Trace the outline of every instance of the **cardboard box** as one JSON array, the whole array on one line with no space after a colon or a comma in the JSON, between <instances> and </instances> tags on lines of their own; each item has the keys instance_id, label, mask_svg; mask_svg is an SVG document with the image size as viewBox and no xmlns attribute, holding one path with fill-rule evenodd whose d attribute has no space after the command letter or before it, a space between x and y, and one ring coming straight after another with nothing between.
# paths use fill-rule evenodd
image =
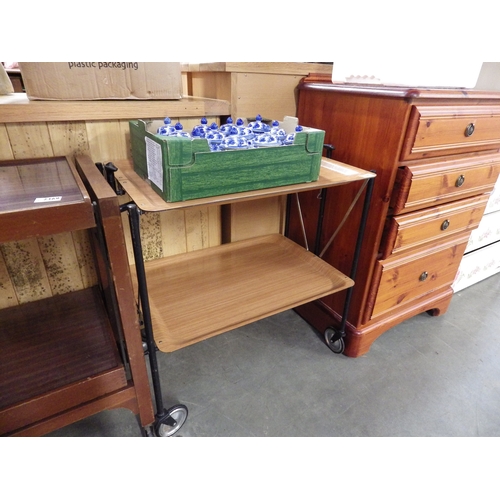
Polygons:
<instances>
[{"instance_id":1,"label":"cardboard box","mask_svg":"<svg viewBox=\"0 0 500 500\"><path fill-rule=\"evenodd\" d=\"M181 64L176 62L49 62L38 63L26 62L19 64L28 98L32 100L89 100L112 99L178 99L182 98Z\"/></svg>"},{"instance_id":2,"label":"cardboard box","mask_svg":"<svg viewBox=\"0 0 500 500\"><path fill-rule=\"evenodd\" d=\"M7 95L13 93L14 93L14 90L11 80L8 75L3 65L3 64L0 63L0 95Z\"/></svg>"},{"instance_id":3,"label":"cardboard box","mask_svg":"<svg viewBox=\"0 0 500 500\"><path fill-rule=\"evenodd\" d=\"M460 264L456 277L452 286L453 291L456 293L487 278L500 272L500 240L499 242L489 245L467 254L463 258Z\"/></svg>"},{"instance_id":4,"label":"cardboard box","mask_svg":"<svg viewBox=\"0 0 500 500\"><path fill-rule=\"evenodd\" d=\"M139 120L129 121L134 169L142 178L149 180L152 187L167 202L181 201L292 184L317 181L319 175L325 131L304 127L304 131L295 133L294 145L261 148L211 152L207 139L196 139L162 136L149 132L146 122Z\"/></svg>"}]
</instances>

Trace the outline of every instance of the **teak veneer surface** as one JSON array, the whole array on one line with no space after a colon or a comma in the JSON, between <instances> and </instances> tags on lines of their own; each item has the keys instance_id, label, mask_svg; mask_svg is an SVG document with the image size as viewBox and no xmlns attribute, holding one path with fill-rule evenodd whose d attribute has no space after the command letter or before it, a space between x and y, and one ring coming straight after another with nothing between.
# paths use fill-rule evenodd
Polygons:
<instances>
[{"instance_id":1,"label":"teak veneer surface","mask_svg":"<svg viewBox=\"0 0 500 500\"><path fill-rule=\"evenodd\" d=\"M115 174L116 178L140 209L146 212L153 212L186 208L205 205L219 205L259 199L305 191L311 191L328 187L346 184L351 182L372 178L374 174L341 162L330 160L322 157L319 179L314 182L281 186L271 188L196 199L178 202L166 202L153 190L147 181L143 179L134 171L132 162L128 160L121 160L114 163L118 170Z\"/></svg>"},{"instance_id":2,"label":"teak veneer surface","mask_svg":"<svg viewBox=\"0 0 500 500\"><path fill-rule=\"evenodd\" d=\"M351 279L339 272L319 258L281 235L276 234L245 240L185 254L147 262L146 271L154 334L158 347L161 351L169 352L218 334L297 306L304 303L347 288L354 284Z\"/></svg>"}]
</instances>

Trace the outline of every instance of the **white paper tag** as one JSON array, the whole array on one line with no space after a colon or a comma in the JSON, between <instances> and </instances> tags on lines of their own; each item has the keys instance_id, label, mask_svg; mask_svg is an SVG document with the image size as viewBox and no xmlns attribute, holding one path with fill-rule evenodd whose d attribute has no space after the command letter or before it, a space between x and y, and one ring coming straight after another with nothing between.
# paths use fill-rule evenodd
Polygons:
<instances>
[{"instance_id":1,"label":"white paper tag","mask_svg":"<svg viewBox=\"0 0 500 500\"><path fill-rule=\"evenodd\" d=\"M358 172L360 171L355 171L341 165L335 163L331 161L322 161L321 166L332 171L348 176L356 175L362 178L369 178L373 176L373 174L367 171L365 174Z\"/></svg>"},{"instance_id":2,"label":"white paper tag","mask_svg":"<svg viewBox=\"0 0 500 500\"><path fill-rule=\"evenodd\" d=\"M146 154L148 174L148 179L156 185L159 189L163 191L163 172L162 159L161 146L157 143L145 136L146 150Z\"/></svg>"},{"instance_id":3,"label":"white paper tag","mask_svg":"<svg viewBox=\"0 0 500 500\"><path fill-rule=\"evenodd\" d=\"M50 197L46 197L36 198L34 201L34 203L40 203L53 202L57 202L62 200L62 196L54 196Z\"/></svg>"},{"instance_id":4,"label":"white paper tag","mask_svg":"<svg viewBox=\"0 0 500 500\"><path fill-rule=\"evenodd\" d=\"M340 173L344 175L355 175L359 173L343 166L334 163L329 161L330 162L323 162L322 165L323 167L336 172Z\"/></svg>"}]
</instances>

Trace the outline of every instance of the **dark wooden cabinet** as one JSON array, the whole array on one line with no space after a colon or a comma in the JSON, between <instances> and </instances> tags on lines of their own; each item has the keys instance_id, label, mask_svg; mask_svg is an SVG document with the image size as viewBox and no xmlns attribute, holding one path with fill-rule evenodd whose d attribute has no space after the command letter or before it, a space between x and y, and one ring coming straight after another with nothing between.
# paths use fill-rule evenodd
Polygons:
<instances>
[{"instance_id":1,"label":"dark wooden cabinet","mask_svg":"<svg viewBox=\"0 0 500 500\"><path fill-rule=\"evenodd\" d=\"M346 328L345 354L354 357L364 354L379 335L405 319L425 311L435 316L445 312L451 300L453 282L471 231L477 227L484 211L488 193L493 187L500 171L500 93L455 89L419 89L338 84L317 80L313 76L303 80L299 87L298 117L301 124L326 130L325 143L334 145L333 159L376 172L372 201ZM355 206L346 223L322 258L343 272L349 273L355 241L354 227L359 223L360 209ZM297 308L297 312L321 332L339 322L344 296L337 294ZM347 204L357 189L356 184L328 190L324 201L326 208L320 245L324 245L342 216L333 207ZM317 229L313 222L320 203L318 193L306 193L300 199L308 240L314 242ZM290 213L289 237L300 243L303 239L297 210L292 206Z\"/></svg>"}]
</instances>

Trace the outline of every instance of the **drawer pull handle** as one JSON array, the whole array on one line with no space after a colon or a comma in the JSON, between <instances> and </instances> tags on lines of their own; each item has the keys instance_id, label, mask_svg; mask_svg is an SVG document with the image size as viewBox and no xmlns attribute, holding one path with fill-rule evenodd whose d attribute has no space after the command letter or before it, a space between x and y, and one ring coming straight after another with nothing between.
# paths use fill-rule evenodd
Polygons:
<instances>
[{"instance_id":1,"label":"drawer pull handle","mask_svg":"<svg viewBox=\"0 0 500 500\"><path fill-rule=\"evenodd\" d=\"M428 273L424 271L420 276L419 279L419 281L425 281L427 279L428 275Z\"/></svg>"},{"instance_id":2,"label":"drawer pull handle","mask_svg":"<svg viewBox=\"0 0 500 500\"><path fill-rule=\"evenodd\" d=\"M465 176L464 175L460 175L457 179L455 185L456 187L460 187L464 184L465 180Z\"/></svg>"},{"instance_id":3,"label":"drawer pull handle","mask_svg":"<svg viewBox=\"0 0 500 500\"><path fill-rule=\"evenodd\" d=\"M475 129L475 125L473 123L469 123L466 128L464 133L465 137L469 137L474 133Z\"/></svg>"},{"instance_id":4,"label":"drawer pull handle","mask_svg":"<svg viewBox=\"0 0 500 500\"><path fill-rule=\"evenodd\" d=\"M448 219L444 221L441 226L441 230L445 230L449 227L450 223L450 222Z\"/></svg>"}]
</instances>

